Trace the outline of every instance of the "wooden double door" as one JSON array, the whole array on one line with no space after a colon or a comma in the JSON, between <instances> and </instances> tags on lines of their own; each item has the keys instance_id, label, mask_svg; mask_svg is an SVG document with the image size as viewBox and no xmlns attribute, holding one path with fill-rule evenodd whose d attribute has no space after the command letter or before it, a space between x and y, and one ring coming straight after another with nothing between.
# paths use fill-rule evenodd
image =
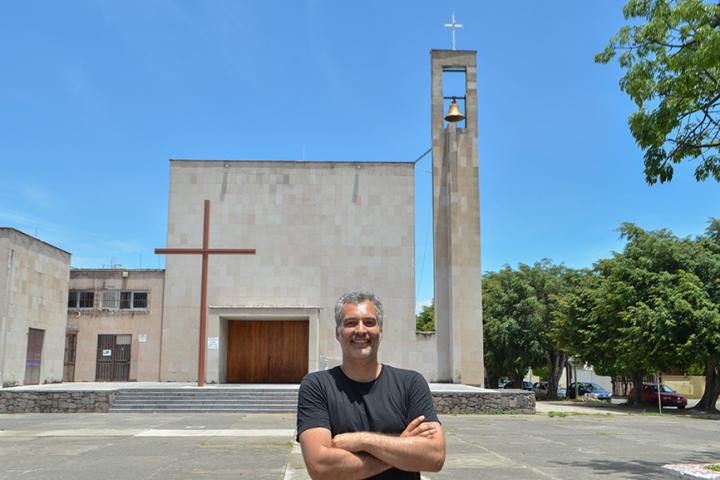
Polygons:
<instances>
[{"instance_id":1,"label":"wooden double door","mask_svg":"<svg viewBox=\"0 0 720 480\"><path fill-rule=\"evenodd\" d=\"M228 322L227 363L227 383L299 383L308 371L309 322L305 320L232 320Z\"/></svg>"}]
</instances>

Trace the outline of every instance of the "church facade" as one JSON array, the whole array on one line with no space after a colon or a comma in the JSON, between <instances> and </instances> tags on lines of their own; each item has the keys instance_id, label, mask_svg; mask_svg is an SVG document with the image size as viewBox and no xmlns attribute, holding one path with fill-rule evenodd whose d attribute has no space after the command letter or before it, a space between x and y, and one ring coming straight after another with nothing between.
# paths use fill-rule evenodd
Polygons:
<instances>
[{"instance_id":1,"label":"church facade","mask_svg":"<svg viewBox=\"0 0 720 480\"><path fill-rule=\"evenodd\" d=\"M369 289L381 296L385 309L382 361L419 370L430 380L437 375L432 337L415 333L414 250L414 165L410 163L263 161L200 161L172 160L171 165L167 247L190 248L202 246L203 202L210 199L210 248L255 248L256 255L210 255L208 273L206 383L297 383L305 373L339 364L341 351L335 337L334 305L338 297L348 290ZM162 381L196 381L200 301L200 259L195 255L168 255L166 260L160 374Z\"/></svg>"}]
</instances>

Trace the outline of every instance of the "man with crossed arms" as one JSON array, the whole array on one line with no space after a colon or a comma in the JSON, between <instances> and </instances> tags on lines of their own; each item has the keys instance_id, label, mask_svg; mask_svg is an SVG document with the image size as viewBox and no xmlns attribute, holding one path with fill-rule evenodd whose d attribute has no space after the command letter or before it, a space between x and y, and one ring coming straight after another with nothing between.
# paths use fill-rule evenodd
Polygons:
<instances>
[{"instance_id":1,"label":"man with crossed arms","mask_svg":"<svg viewBox=\"0 0 720 480\"><path fill-rule=\"evenodd\" d=\"M440 471L445 461L445 443L443 430L438 420L427 383L419 373L392 367L378 362L378 349L382 333L383 309L379 298L368 292L351 292L342 295L335 306L336 337L342 347L342 365L329 370L310 373L303 380L299 390L298 403L297 431L307 469L312 479L420 479L419 471Z\"/></svg>"}]
</instances>

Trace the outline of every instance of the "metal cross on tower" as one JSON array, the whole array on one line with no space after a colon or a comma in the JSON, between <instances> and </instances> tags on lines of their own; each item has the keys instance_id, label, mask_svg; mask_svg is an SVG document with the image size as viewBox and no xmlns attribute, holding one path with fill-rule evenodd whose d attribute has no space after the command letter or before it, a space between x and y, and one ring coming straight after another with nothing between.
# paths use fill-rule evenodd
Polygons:
<instances>
[{"instance_id":1,"label":"metal cross on tower","mask_svg":"<svg viewBox=\"0 0 720 480\"><path fill-rule=\"evenodd\" d=\"M454 14L454 9L452 12L452 22L444 25L446 28L450 28L452 31L452 50L456 50L455 33L456 29L461 28L463 28L463 25L461 24L456 23L455 17Z\"/></svg>"},{"instance_id":2,"label":"metal cross on tower","mask_svg":"<svg viewBox=\"0 0 720 480\"><path fill-rule=\"evenodd\" d=\"M155 254L193 254L202 256L201 291L200 319L199 332L198 365L198 375L197 386L202 387L205 383L206 330L207 316L207 289L208 267L208 258L209 254L246 254L255 255L256 249L227 249L209 248L210 200L204 200L203 243L202 248L159 248L155 249Z\"/></svg>"}]
</instances>

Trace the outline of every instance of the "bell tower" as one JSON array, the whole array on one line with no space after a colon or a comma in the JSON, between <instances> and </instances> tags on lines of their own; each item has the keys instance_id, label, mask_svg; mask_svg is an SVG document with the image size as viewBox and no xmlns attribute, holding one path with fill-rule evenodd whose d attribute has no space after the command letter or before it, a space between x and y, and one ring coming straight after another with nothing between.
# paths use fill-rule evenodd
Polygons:
<instances>
[{"instance_id":1,"label":"bell tower","mask_svg":"<svg viewBox=\"0 0 720 480\"><path fill-rule=\"evenodd\" d=\"M482 386L484 381L482 303L480 251L480 221L479 198L476 52L457 50L431 50L433 221L434 255L434 292L438 361L438 380Z\"/></svg>"}]
</instances>

